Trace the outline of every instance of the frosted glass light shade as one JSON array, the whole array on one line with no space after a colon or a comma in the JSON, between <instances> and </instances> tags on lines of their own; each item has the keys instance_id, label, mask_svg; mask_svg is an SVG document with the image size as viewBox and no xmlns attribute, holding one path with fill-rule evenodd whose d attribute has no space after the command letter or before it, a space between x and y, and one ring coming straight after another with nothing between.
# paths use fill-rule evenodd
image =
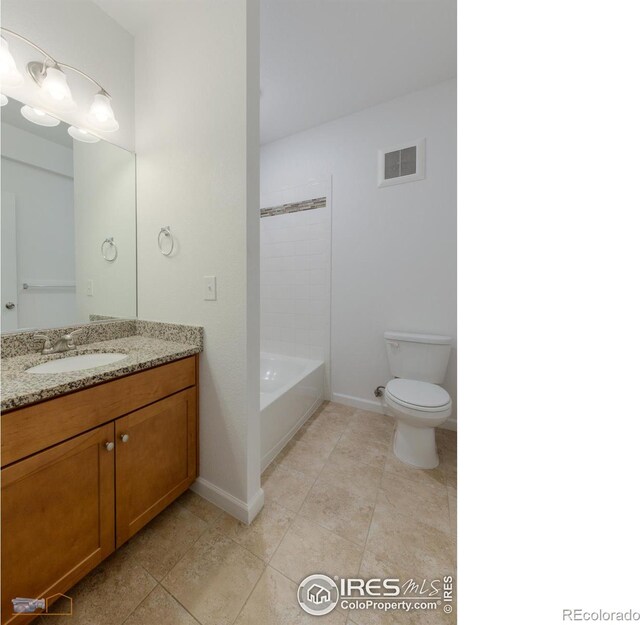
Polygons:
<instances>
[{"instance_id":1,"label":"frosted glass light shade","mask_svg":"<svg viewBox=\"0 0 640 625\"><path fill-rule=\"evenodd\" d=\"M8 98L4 94L0 94L0 106L5 106L7 103L8 105Z\"/></svg>"},{"instance_id":2,"label":"frosted glass light shade","mask_svg":"<svg viewBox=\"0 0 640 625\"><path fill-rule=\"evenodd\" d=\"M65 74L61 70L54 67L48 67L41 86L43 96L49 104L58 109L63 110L71 110L75 108L76 104L73 99Z\"/></svg>"},{"instance_id":3,"label":"frosted glass light shade","mask_svg":"<svg viewBox=\"0 0 640 625\"><path fill-rule=\"evenodd\" d=\"M0 37L0 84L4 87L16 87L22 84L24 78L17 69L15 61L9 49L8 43L5 39Z\"/></svg>"},{"instance_id":4,"label":"frosted glass light shade","mask_svg":"<svg viewBox=\"0 0 640 625\"><path fill-rule=\"evenodd\" d=\"M34 108L27 105L24 105L21 109L22 116L29 121L38 125L49 127L57 126L61 121L39 109Z\"/></svg>"},{"instance_id":5,"label":"frosted glass light shade","mask_svg":"<svg viewBox=\"0 0 640 625\"><path fill-rule=\"evenodd\" d=\"M118 130L119 124L116 119L111 104L111 98L103 92L101 92L95 95L87 118L90 124L95 128L100 130L109 132Z\"/></svg>"},{"instance_id":6,"label":"frosted glass light shade","mask_svg":"<svg viewBox=\"0 0 640 625\"><path fill-rule=\"evenodd\" d=\"M82 142L89 143L96 143L100 141L100 138L94 135L83 129L74 126L70 126L67 131L70 136L74 139Z\"/></svg>"}]
</instances>

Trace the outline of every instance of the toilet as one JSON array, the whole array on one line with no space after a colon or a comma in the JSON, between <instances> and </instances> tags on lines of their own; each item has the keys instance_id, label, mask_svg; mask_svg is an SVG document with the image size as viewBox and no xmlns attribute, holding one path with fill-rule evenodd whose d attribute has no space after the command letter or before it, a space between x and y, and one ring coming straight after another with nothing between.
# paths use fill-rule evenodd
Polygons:
<instances>
[{"instance_id":1,"label":"toilet","mask_svg":"<svg viewBox=\"0 0 640 625\"><path fill-rule=\"evenodd\" d=\"M394 377L385 387L384 400L388 415L396 419L393 449L396 457L407 464L424 469L435 469L439 463L435 437L435 428L445 422L452 412L452 401L446 390L438 385L443 382L449 360L452 338L447 336L387 331L384 336L391 373Z\"/></svg>"}]
</instances>

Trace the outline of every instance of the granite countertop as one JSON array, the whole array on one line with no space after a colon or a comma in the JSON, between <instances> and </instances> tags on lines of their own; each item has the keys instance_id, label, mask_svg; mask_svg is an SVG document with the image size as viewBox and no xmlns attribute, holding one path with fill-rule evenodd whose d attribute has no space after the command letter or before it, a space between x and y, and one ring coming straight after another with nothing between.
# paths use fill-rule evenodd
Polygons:
<instances>
[{"instance_id":1,"label":"granite countertop","mask_svg":"<svg viewBox=\"0 0 640 625\"><path fill-rule=\"evenodd\" d=\"M3 358L1 375L2 395L0 407L3 411L21 407L110 380L196 354L202 351L202 344L197 334L186 335L187 343L147 335L135 334L108 340L102 340L81 345L75 350L59 354L43 355L39 353L29 353ZM44 374L38 373L27 373L26 369L42 363L61 358L96 352L127 354L127 358L108 365L73 372ZM176 338L169 334L167 338Z\"/></svg>"}]
</instances>

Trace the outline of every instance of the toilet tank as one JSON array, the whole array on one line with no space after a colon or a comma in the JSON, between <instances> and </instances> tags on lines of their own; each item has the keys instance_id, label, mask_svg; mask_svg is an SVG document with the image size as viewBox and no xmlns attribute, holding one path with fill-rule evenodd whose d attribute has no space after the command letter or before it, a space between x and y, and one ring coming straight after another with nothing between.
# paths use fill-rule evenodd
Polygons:
<instances>
[{"instance_id":1,"label":"toilet tank","mask_svg":"<svg viewBox=\"0 0 640 625\"><path fill-rule=\"evenodd\" d=\"M440 385L444 380L449 359L452 341L451 337L438 335L386 331L384 335L388 359L392 375L395 377L420 380Z\"/></svg>"}]
</instances>

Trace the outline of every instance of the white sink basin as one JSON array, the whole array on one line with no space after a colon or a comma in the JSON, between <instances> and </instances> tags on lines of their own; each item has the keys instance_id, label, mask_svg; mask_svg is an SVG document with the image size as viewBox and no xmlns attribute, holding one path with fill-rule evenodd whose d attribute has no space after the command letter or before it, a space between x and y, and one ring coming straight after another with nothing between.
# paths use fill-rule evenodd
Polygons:
<instances>
[{"instance_id":1,"label":"white sink basin","mask_svg":"<svg viewBox=\"0 0 640 625\"><path fill-rule=\"evenodd\" d=\"M28 373L37 373L46 374L71 372L94 368L114 363L122 360L128 357L128 355L119 353L91 353L58 359L37 365L26 370Z\"/></svg>"}]
</instances>

